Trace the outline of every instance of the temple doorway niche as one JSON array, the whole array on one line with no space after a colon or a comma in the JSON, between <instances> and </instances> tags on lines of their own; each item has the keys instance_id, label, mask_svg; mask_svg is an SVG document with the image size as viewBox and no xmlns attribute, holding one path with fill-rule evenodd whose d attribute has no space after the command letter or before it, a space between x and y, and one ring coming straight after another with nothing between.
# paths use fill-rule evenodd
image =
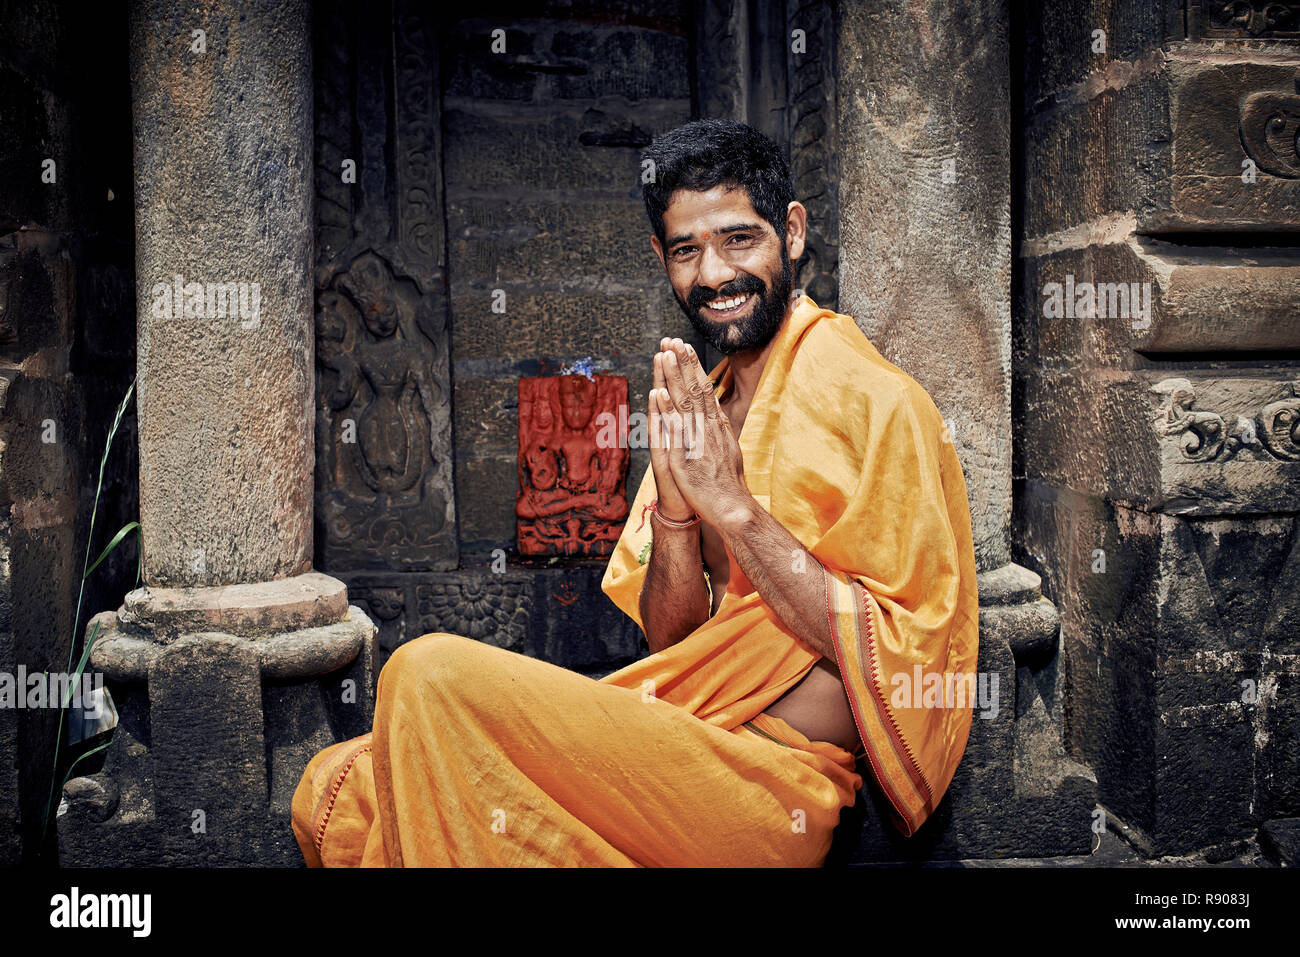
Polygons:
<instances>
[{"instance_id":1,"label":"temple doorway niche","mask_svg":"<svg viewBox=\"0 0 1300 957\"><path fill-rule=\"evenodd\" d=\"M796 5L713 2L486 4L468 18L397 0L358 8L339 2L317 4L314 15L317 218L316 269L316 567L347 582L352 599L380 626L380 665L401 642L435 630L461 633L598 676L642 654L642 635L599 591L605 560L594 548L586 557L520 554L516 508L521 482L519 383L578 369L627 381L627 413L644 412L651 376L649 359L663 335L682 336L708 355L675 302L652 250L640 190L639 152L657 134L698 116L742 118L790 147L797 194L810 210L812 237L796 283L824 305L836 306L833 19L829 3ZM613 500L630 501L649 463L648 450L633 446Z\"/></svg>"}]
</instances>

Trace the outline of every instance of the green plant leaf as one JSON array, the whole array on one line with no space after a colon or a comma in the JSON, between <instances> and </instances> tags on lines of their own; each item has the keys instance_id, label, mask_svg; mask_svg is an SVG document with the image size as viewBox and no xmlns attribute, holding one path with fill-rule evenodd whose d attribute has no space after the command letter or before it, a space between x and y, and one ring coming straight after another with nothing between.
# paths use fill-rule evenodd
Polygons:
<instances>
[{"instance_id":1,"label":"green plant leaf","mask_svg":"<svg viewBox=\"0 0 1300 957\"><path fill-rule=\"evenodd\" d=\"M110 746L111 741L108 741L91 749L85 753L77 757L69 766L58 789L61 795L63 787L71 779L73 769L84 760L104 750Z\"/></svg>"},{"instance_id":2,"label":"green plant leaf","mask_svg":"<svg viewBox=\"0 0 1300 957\"><path fill-rule=\"evenodd\" d=\"M69 649L68 670L71 670L76 647L77 633L84 596L86 576L88 572L91 544L94 540L99 501L101 496L105 469L113 441L134 391L135 383L133 378L122 401L119 405L105 442L104 452L101 458L87 539L86 553L83 563L83 576L77 602L73 625L73 639Z\"/></svg>"},{"instance_id":3,"label":"green plant leaf","mask_svg":"<svg viewBox=\"0 0 1300 957\"><path fill-rule=\"evenodd\" d=\"M90 559L105 471L114 438L133 395L136 383L133 379L117 409L106 440L99 467L83 565L83 570L72 627L72 639L69 646L67 672L71 673L78 642L78 632L87 579L90 573L134 526L140 551L137 566L137 586L142 568L142 547L139 537L139 524L135 522L129 524L116 535L92 566ZM53 815L58 766L63 750L64 719L69 698L60 710L51 771L50 789L45 808L42 836L43 842L47 838ZM98 633L96 624L83 650L75 681L69 687L69 691L79 683ZM83 755L70 765L69 772L79 761L103 748L106 744ZM65 774L64 783L69 779Z\"/></svg>"},{"instance_id":4,"label":"green plant leaf","mask_svg":"<svg viewBox=\"0 0 1300 957\"><path fill-rule=\"evenodd\" d=\"M98 637L100 623L96 620L92 626L91 633L86 642L85 648L78 664L72 675L61 707L66 710L70 702L73 693L73 689L79 685L93 649L94 644ZM62 731L62 715L60 721L60 736Z\"/></svg>"},{"instance_id":5,"label":"green plant leaf","mask_svg":"<svg viewBox=\"0 0 1300 957\"><path fill-rule=\"evenodd\" d=\"M69 766L62 783L66 784L71 777L71 772L79 763L97 753L106 749L110 746L111 742L105 742L99 745L76 758ZM61 785L60 790L63 790Z\"/></svg>"},{"instance_id":6,"label":"green plant leaf","mask_svg":"<svg viewBox=\"0 0 1300 957\"><path fill-rule=\"evenodd\" d=\"M119 530L94 563L87 568L83 574L83 579L87 577L132 530L141 528L139 522L134 521L129 523Z\"/></svg>"}]
</instances>

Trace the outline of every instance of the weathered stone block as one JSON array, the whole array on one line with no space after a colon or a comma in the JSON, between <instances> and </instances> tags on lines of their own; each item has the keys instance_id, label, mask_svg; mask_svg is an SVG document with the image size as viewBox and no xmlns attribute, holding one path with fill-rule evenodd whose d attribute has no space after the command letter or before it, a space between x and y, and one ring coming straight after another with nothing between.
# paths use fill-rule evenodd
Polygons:
<instances>
[{"instance_id":1,"label":"weathered stone block","mask_svg":"<svg viewBox=\"0 0 1300 957\"><path fill-rule=\"evenodd\" d=\"M445 90L448 96L462 96L480 99L528 101L533 99L545 59L539 54L539 28L545 29L545 21L519 21L512 17L507 20L489 19L462 19L453 23L444 48L451 54ZM504 48L494 52L494 41L504 42ZM494 30L504 30L504 37L494 37Z\"/></svg>"},{"instance_id":2,"label":"weathered stone block","mask_svg":"<svg viewBox=\"0 0 1300 957\"><path fill-rule=\"evenodd\" d=\"M1125 243L1092 249L1095 281L1138 286L1144 307L1149 295L1150 315L1140 315L1130 299L1128 311L1101 325L1109 342L1094 348L1098 358L1111 364L1132 364L1131 349L1152 356L1171 353L1226 353L1300 348L1300 332L1291 320L1300 301L1300 261L1290 250L1251 247L1183 246L1135 236Z\"/></svg>"},{"instance_id":3,"label":"weathered stone block","mask_svg":"<svg viewBox=\"0 0 1300 957\"><path fill-rule=\"evenodd\" d=\"M1300 496L1300 466L1292 431L1300 416L1295 383L1264 378L1197 377L1195 381L1157 371L1125 373L1044 368L1039 375L1022 380L1022 401L1013 420L1025 435L1025 468L1046 483L1088 492L1118 503L1179 514L1211 515L1287 510Z\"/></svg>"},{"instance_id":4,"label":"weathered stone block","mask_svg":"<svg viewBox=\"0 0 1300 957\"><path fill-rule=\"evenodd\" d=\"M1016 507L1028 550L1048 565L1051 594L1062 611L1067 698L1062 709L1069 749L1096 769L1102 803L1139 832L1151 853L1181 852L1246 835L1268 811L1272 794L1291 794L1270 768L1287 766L1286 748L1273 749L1269 721L1292 722L1290 699L1276 691L1291 666L1284 657L1270 658L1273 607L1293 605L1286 584L1294 570L1294 519L1191 519L1120 508L1029 482Z\"/></svg>"},{"instance_id":5,"label":"weathered stone block","mask_svg":"<svg viewBox=\"0 0 1300 957\"><path fill-rule=\"evenodd\" d=\"M1287 62L1243 62L1237 57L1220 62L1206 58L1201 50L1188 49L1182 55L1176 54L1169 61L1173 142L1168 216L1158 217L1166 228L1292 229L1300 216L1300 159L1294 139L1300 120L1300 100L1295 79L1300 57Z\"/></svg>"},{"instance_id":6,"label":"weathered stone block","mask_svg":"<svg viewBox=\"0 0 1300 957\"><path fill-rule=\"evenodd\" d=\"M1151 233L1187 230L1289 229L1300 201L1300 156L1267 126L1270 116L1288 117L1292 134L1300 120L1300 96L1294 90L1294 74L1300 61L1246 60L1239 56L1207 57L1202 47L1176 46L1167 55L1154 48L1131 64L1108 64L1082 83L1035 105L1027 124L1026 174L1033 186L1026 208L1028 237L1035 238L1096 221L1108 215L1133 215L1137 231ZM1122 165L1098 158L1095 147L1106 142L1108 156L1127 157Z\"/></svg>"},{"instance_id":7,"label":"weathered stone block","mask_svg":"<svg viewBox=\"0 0 1300 957\"><path fill-rule=\"evenodd\" d=\"M0 356L20 363L41 350L52 350L67 343L70 338L69 303L61 291L73 275L70 262L60 256L56 234L33 231L0 237ZM63 358L56 354L47 356L45 363L56 362Z\"/></svg>"},{"instance_id":8,"label":"weathered stone block","mask_svg":"<svg viewBox=\"0 0 1300 957\"><path fill-rule=\"evenodd\" d=\"M0 148L0 176L8 186L0 202L0 235L5 235L22 226L36 226L64 230L71 227L72 209L68 184L75 181L75 159L69 162L68 109L63 97L51 96L44 85L50 78L35 77L7 65L0 72L0 123L6 131L5 143ZM48 57L51 50L57 50L65 28L56 6L44 4L30 8L47 18L45 29L25 33L22 26L7 17L6 41L22 38L32 42L32 63ZM54 182L43 181L49 159L54 161Z\"/></svg>"},{"instance_id":9,"label":"weathered stone block","mask_svg":"<svg viewBox=\"0 0 1300 957\"><path fill-rule=\"evenodd\" d=\"M637 103L634 107L617 98L591 107L557 104L544 112L535 108L509 115L471 103L451 105L446 111L446 176L451 200L464 203L466 190L504 190L522 199L539 190L559 190L589 197L623 197L634 203L640 200L641 182L640 151L654 135L689 120L689 112L683 102Z\"/></svg>"},{"instance_id":10,"label":"weathered stone block","mask_svg":"<svg viewBox=\"0 0 1300 957\"><path fill-rule=\"evenodd\" d=\"M260 661L247 642L236 639L207 636L182 638L161 650L148 674L156 817L162 829L188 830L196 810L201 811L214 832L264 803L268 792L261 688Z\"/></svg>"},{"instance_id":11,"label":"weathered stone block","mask_svg":"<svg viewBox=\"0 0 1300 957\"><path fill-rule=\"evenodd\" d=\"M1070 692L1066 707L1068 745L1097 773L1098 799L1125 820L1147 829L1154 821L1155 784L1153 756L1156 714L1154 663L1145 666L1141 648L1126 648L1122 657L1111 656L1070 636L1065 636L1064 648L1067 664L1067 686Z\"/></svg>"},{"instance_id":12,"label":"weathered stone block","mask_svg":"<svg viewBox=\"0 0 1300 957\"><path fill-rule=\"evenodd\" d=\"M1065 287L1071 276L1075 283L1095 281L1089 250L1064 250L1023 259L1022 286L1020 292L1020 320L1013 324L1013 349L1018 372L1022 378L1045 368L1078 367L1089 357L1090 328L1094 319L1056 316L1052 310L1052 294L1059 286L1063 302Z\"/></svg>"},{"instance_id":13,"label":"weathered stone block","mask_svg":"<svg viewBox=\"0 0 1300 957\"><path fill-rule=\"evenodd\" d=\"M1219 841L1245 838L1256 830L1252 816L1254 747L1254 733L1248 721L1238 719L1219 724L1177 726L1192 717L1162 713L1154 741L1158 758L1155 776L1156 799L1152 834L1154 851L1159 854L1185 852Z\"/></svg>"},{"instance_id":14,"label":"weathered stone block","mask_svg":"<svg viewBox=\"0 0 1300 957\"><path fill-rule=\"evenodd\" d=\"M1025 206L1025 234L1030 240L1096 221L1113 214L1136 215L1138 223L1145 223L1168 206L1167 178L1170 162L1169 86L1158 50L1149 61L1113 85L1102 83L1079 98L1071 98L1026 120L1025 182L1032 184ZM1109 163L1108 156L1125 156L1124 164Z\"/></svg>"},{"instance_id":15,"label":"weathered stone block","mask_svg":"<svg viewBox=\"0 0 1300 957\"><path fill-rule=\"evenodd\" d=\"M599 295L541 289L519 289L520 282L501 286L506 290L505 312L493 312L493 295L490 289L460 285L451 301L453 346L456 358L458 379L468 360L566 361L587 356L616 363L624 362L649 368L661 336L679 336L693 343L697 337L666 288L662 295L654 295L652 282L644 289L613 290ZM558 373L559 367L518 372L522 374ZM542 280L546 277L528 276L522 282ZM658 278L656 274L647 274L647 279Z\"/></svg>"},{"instance_id":16,"label":"weathered stone block","mask_svg":"<svg viewBox=\"0 0 1300 957\"><path fill-rule=\"evenodd\" d=\"M611 671L648 653L642 631L599 589L605 566L603 561L587 561L534 571L534 599L533 644L537 656L556 664L578 670Z\"/></svg>"},{"instance_id":17,"label":"weathered stone block","mask_svg":"<svg viewBox=\"0 0 1300 957\"><path fill-rule=\"evenodd\" d=\"M456 465L456 479L458 487L479 490L475 497L463 499L460 519L462 540L466 547L513 548L516 532L513 508L517 483L517 452L474 456L459 456Z\"/></svg>"},{"instance_id":18,"label":"weathered stone block","mask_svg":"<svg viewBox=\"0 0 1300 957\"><path fill-rule=\"evenodd\" d=\"M1265 672L1260 683L1260 690L1264 695L1255 744L1259 751L1255 773L1260 791L1259 816L1265 818L1300 813L1300 748L1295 747L1300 738L1300 655L1296 654L1296 639L1291 639L1287 655L1279 657L1274 673Z\"/></svg>"},{"instance_id":19,"label":"weathered stone block","mask_svg":"<svg viewBox=\"0 0 1300 957\"><path fill-rule=\"evenodd\" d=\"M601 200L581 204L521 199L511 202L468 201L455 195L449 198L447 216L454 293L463 296L466 279L482 285L485 305L491 307L487 289L505 288L508 296L513 284L545 280L559 285L558 291L602 293L608 288L610 277L632 277L648 286L664 271L649 242L651 232L642 203L632 198ZM564 173L570 189L573 185L574 168L568 167Z\"/></svg>"},{"instance_id":20,"label":"weathered stone block","mask_svg":"<svg viewBox=\"0 0 1300 957\"><path fill-rule=\"evenodd\" d=\"M1168 38L1181 39L1183 34L1183 0L1121 0L1117 2L1087 2L1022 5L1025 43L1025 98L1031 109L1043 103L1086 94L1090 85L1100 86L1106 77L1113 83L1132 63L1145 57Z\"/></svg>"},{"instance_id":21,"label":"weathered stone block","mask_svg":"<svg viewBox=\"0 0 1300 957\"><path fill-rule=\"evenodd\" d=\"M459 459L487 456L499 457L517 454L518 426L518 406L517 377L477 377L457 375L456 399L456 430ZM508 490L476 487L476 494L503 493ZM468 512L475 506L466 500L462 505L462 521L467 521Z\"/></svg>"},{"instance_id":22,"label":"weathered stone block","mask_svg":"<svg viewBox=\"0 0 1300 957\"><path fill-rule=\"evenodd\" d=\"M581 71L564 71L553 74L556 93L562 98L587 98L617 96L634 101L661 99L685 100L690 96L689 73L680 67L689 59L688 38L679 30L676 34L627 26L580 30L559 28L552 37L551 50L554 56L583 67ZM637 127L629 123L627 129L629 133Z\"/></svg>"},{"instance_id":23,"label":"weathered stone block","mask_svg":"<svg viewBox=\"0 0 1300 957\"><path fill-rule=\"evenodd\" d=\"M1300 866L1300 817L1270 821L1260 830L1260 839L1261 849L1273 859L1284 866Z\"/></svg>"}]
</instances>

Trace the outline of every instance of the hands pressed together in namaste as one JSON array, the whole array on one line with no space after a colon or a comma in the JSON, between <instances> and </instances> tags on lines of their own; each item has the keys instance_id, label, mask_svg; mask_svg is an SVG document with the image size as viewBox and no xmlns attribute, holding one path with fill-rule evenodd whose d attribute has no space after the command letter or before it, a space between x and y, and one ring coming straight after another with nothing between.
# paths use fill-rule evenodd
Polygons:
<instances>
[{"instance_id":1,"label":"hands pressed together in namaste","mask_svg":"<svg viewBox=\"0 0 1300 957\"><path fill-rule=\"evenodd\" d=\"M696 516L711 526L719 527L725 515L751 498L744 477L742 453L730 423L693 348L679 339L663 338L654 360L654 385L649 394L648 413L652 465L658 497L658 512L670 521L687 521Z\"/></svg>"}]
</instances>

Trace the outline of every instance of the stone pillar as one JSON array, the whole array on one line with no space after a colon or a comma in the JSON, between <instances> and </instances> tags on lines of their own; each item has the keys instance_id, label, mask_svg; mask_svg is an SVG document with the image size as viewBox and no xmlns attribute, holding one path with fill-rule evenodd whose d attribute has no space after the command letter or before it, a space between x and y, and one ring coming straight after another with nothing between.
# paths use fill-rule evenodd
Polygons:
<instances>
[{"instance_id":1,"label":"stone pillar","mask_svg":"<svg viewBox=\"0 0 1300 957\"><path fill-rule=\"evenodd\" d=\"M1093 0L1075 4L1026 6L1024 94L1025 168L1014 370L1018 455L1015 533L1062 609L1062 671L1069 673L1069 747L1095 768L1106 822L1145 852L1229 859L1254 840L1278 854L1300 824L1300 667L1295 624L1300 614L1300 323L1300 159L1295 138L1300 119L1300 30L1296 4L1226 4L1197 0Z\"/></svg>"},{"instance_id":2,"label":"stone pillar","mask_svg":"<svg viewBox=\"0 0 1300 957\"><path fill-rule=\"evenodd\" d=\"M182 4L164 0L136 0L131 10L135 175L141 514L145 582L118 610L91 620L100 629L91 664L107 676L123 713L103 773L69 782L59 830L64 863L295 863L299 856L288 826L288 798L310 756L337 738L369 729L374 626L358 608L348 606L344 583L311 570L313 478L313 180L311 30L306 0Z\"/></svg>"},{"instance_id":3,"label":"stone pillar","mask_svg":"<svg viewBox=\"0 0 1300 957\"><path fill-rule=\"evenodd\" d=\"M978 569L985 572L1008 564L1011 497L1010 332L1010 157L1007 13L1002 2L990 0L970 5L891 3L887 13L846 8L840 38L841 195L843 234L840 275L842 303L881 352L925 386L947 420L967 480Z\"/></svg>"},{"instance_id":4,"label":"stone pillar","mask_svg":"<svg viewBox=\"0 0 1300 957\"><path fill-rule=\"evenodd\" d=\"M138 412L140 435L140 500L145 582L152 586L208 586L284 578L308 570L312 558L313 440L312 229L313 167L310 29L303 5L295 2L183 4L154 0L133 5L132 51L138 325Z\"/></svg>"},{"instance_id":5,"label":"stone pillar","mask_svg":"<svg viewBox=\"0 0 1300 957\"><path fill-rule=\"evenodd\" d=\"M1068 763L1027 664L1055 657L1058 623L1056 608L1041 595L1039 575L1010 561L1010 519L1012 502L1009 14L1005 0L983 0L957 5L938 0L893 3L842 6L838 33L837 84L840 155L840 311L853 316L879 350L926 388L948 423L965 475L970 503L981 600L980 671L998 674L1001 700L996 718L975 718L965 758L931 830L933 856L1087 853L1092 790L1087 770Z\"/></svg>"}]
</instances>

